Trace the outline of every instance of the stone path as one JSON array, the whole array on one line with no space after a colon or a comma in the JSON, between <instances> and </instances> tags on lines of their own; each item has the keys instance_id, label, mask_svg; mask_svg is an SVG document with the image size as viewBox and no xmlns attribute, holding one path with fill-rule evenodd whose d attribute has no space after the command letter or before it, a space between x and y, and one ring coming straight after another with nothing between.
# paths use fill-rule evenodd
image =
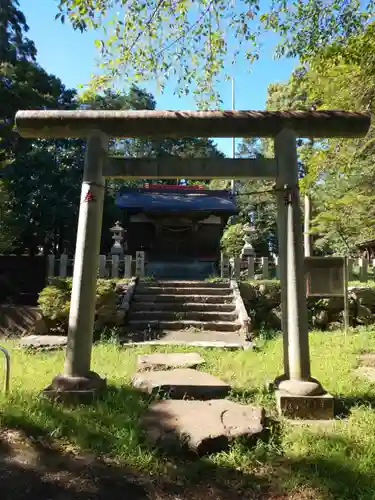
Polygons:
<instances>
[{"instance_id":1,"label":"stone path","mask_svg":"<svg viewBox=\"0 0 375 500\"><path fill-rule=\"evenodd\" d=\"M375 353L365 353L360 355L358 359L359 363L358 367L354 371L355 375L360 377L365 378L372 382L375 382Z\"/></svg>"},{"instance_id":2,"label":"stone path","mask_svg":"<svg viewBox=\"0 0 375 500\"><path fill-rule=\"evenodd\" d=\"M230 393L230 385L208 373L193 369L204 364L205 360L197 353L176 353L139 355L137 362L137 370L132 379L133 386L144 392L166 396L171 399L158 400L151 403L142 420L146 434L152 443L167 449L172 447L186 448L199 455L225 450L232 440L242 436L251 440L254 436L258 436L263 432L264 414L263 409L223 399ZM61 336L43 336L31 335L20 339L19 347L34 350L49 350L64 347L68 338Z\"/></svg>"},{"instance_id":3,"label":"stone path","mask_svg":"<svg viewBox=\"0 0 375 500\"><path fill-rule=\"evenodd\" d=\"M183 366L201 365L205 362L197 353L173 353L171 354L155 354L138 357L138 366L142 371L136 372L133 378L133 386L148 393L168 394L171 399L158 400L151 403L142 420L142 424L150 442L168 450L172 448L186 448L199 455L221 451L227 448L231 441L240 437L251 439L260 435L264 428L264 412L262 408L244 405L223 398L227 396L231 389L230 385L207 373L189 368L179 368ZM146 363L148 371L143 371Z\"/></svg>"},{"instance_id":4,"label":"stone path","mask_svg":"<svg viewBox=\"0 0 375 500\"><path fill-rule=\"evenodd\" d=\"M365 353L361 355L360 354L359 359L360 365L364 366L373 367L375 368L375 353Z\"/></svg>"},{"instance_id":5,"label":"stone path","mask_svg":"<svg viewBox=\"0 0 375 500\"><path fill-rule=\"evenodd\" d=\"M28 335L20 339L18 346L22 348L33 350L53 350L61 348L66 346L67 342L67 336L47 335Z\"/></svg>"}]
</instances>

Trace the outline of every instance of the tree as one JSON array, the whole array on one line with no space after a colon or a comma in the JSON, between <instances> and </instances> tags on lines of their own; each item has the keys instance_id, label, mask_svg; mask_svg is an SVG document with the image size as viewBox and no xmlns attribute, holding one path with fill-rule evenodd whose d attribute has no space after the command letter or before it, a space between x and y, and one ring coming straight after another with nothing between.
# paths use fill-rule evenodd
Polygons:
<instances>
[{"instance_id":1,"label":"tree","mask_svg":"<svg viewBox=\"0 0 375 500\"><path fill-rule=\"evenodd\" d=\"M256 247L263 249L264 255L268 253L269 248L277 254L276 220L277 212L274 193L272 193L273 181L252 181L241 183L240 191L240 203L243 213L252 214L254 224L258 241L254 242ZM314 107L316 103L309 97L304 77L306 71L305 67L298 67L287 82L271 84L267 90L267 96L266 109L270 111L276 111L285 109L308 110ZM314 144L312 140L300 140L298 141L299 167L301 182L301 187L305 195L304 199L305 213L305 255L312 254L310 230L312 211L310 188L307 176L308 164L307 158ZM239 157L257 158L257 156L274 157L273 141L269 139L253 139L243 139L239 145L238 152ZM253 193L249 196L242 196L241 191Z\"/></svg>"},{"instance_id":2,"label":"tree","mask_svg":"<svg viewBox=\"0 0 375 500\"><path fill-rule=\"evenodd\" d=\"M35 193L43 188L43 182L36 182L39 171L44 169L44 162L47 162L46 171L50 167L51 153L47 148L43 155L36 155L41 145L41 141L32 141L21 139L14 129L14 117L17 109L28 108L69 107L74 100L75 92L66 89L58 79L48 74L35 62L36 50L33 42L25 37L28 27L24 16L18 8L18 0L7 0L1 3L0 13L0 117L2 124L0 132L0 163L2 167L0 181L1 201L1 211L0 230L2 235L0 251L5 251L16 248L21 242L21 247L34 248L31 235L36 233L39 222L33 222L33 215L38 205L35 200ZM45 213L51 212L49 205ZM28 169L33 165L35 170ZM29 205L25 200L30 200Z\"/></svg>"},{"instance_id":3,"label":"tree","mask_svg":"<svg viewBox=\"0 0 375 500\"><path fill-rule=\"evenodd\" d=\"M223 252L229 257L239 257L244 244L244 225L241 223L237 223L228 225L223 234L221 241L221 247Z\"/></svg>"},{"instance_id":4,"label":"tree","mask_svg":"<svg viewBox=\"0 0 375 500\"><path fill-rule=\"evenodd\" d=\"M19 9L19 4L18 0L2 0L0 7L0 61L3 62L7 61L12 62L23 60L30 61L35 61L36 55L36 49L34 43L24 36L29 29L23 14Z\"/></svg>"},{"instance_id":5,"label":"tree","mask_svg":"<svg viewBox=\"0 0 375 500\"><path fill-rule=\"evenodd\" d=\"M37 52L33 43L24 36L28 29L24 15L19 11L17 0L1 3L0 14L0 52L2 56L0 63L0 115L3 125L1 129L1 157L0 198L1 207L0 232L0 252L22 252L26 249L33 254L41 248L46 252L74 251L82 174L85 151L85 141L67 139L50 141L22 139L14 129L14 117L17 109L59 108L68 109L81 108L104 109L155 109L156 103L153 96L135 85L131 86L128 92L115 92L108 89L101 93L86 93L83 99L78 99L75 91L66 88L58 78L45 72L35 61ZM203 154L206 146L209 155L216 150L214 144L207 140L165 141L159 144L152 140L111 140L110 153L125 156L152 156L168 154L180 154L194 155L194 150ZM111 244L108 228L122 215L115 205L114 198L122 182L107 182L103 219L103 249L108 249Z\"/></svg>"},{"instance_id":6,"label":"tree","mask_svg":"<svg viewBox=\"0 0 375 500\"><path fill-rule=\"evenodd\" d=\"M192 90L206 105L210 101L215 103L218 97L213 85L226 71L229 65L242 54L250 63L259 57L259 42L266 31L274 31L280 35L281 41L276 50L277 55L297 56L302 60L308 59L332 41L343 46L348 35L360 32L374 14L374 0L334 0L330 2L323 0L302 0L297 2L284 0L271 0L266 11L262 11L260 0L242 0L235 2L223 0L127 0L60 0L57 17L64 23L67 19L76 30L101 29L104 36L95 42L102 55L101 66L105 71L95 78L94 85L100 88L117 77L128 77L130 81L148 80L157 78L162 89L167 79L176 78L179 93L187 93Z\"/></svg>"},{"instance_id":7,"label":"tree","mask_svg":"<svg viewBox=\"0 0 375 500\"><path fill-rule=\"evenodd\" d=\"M295 70L288 82L284 83L271 84L268 89L266 109L272 111L287 109L304 111L316 108L317 102L310 97L306 85L305 79L306 67L300 67ZM311 151L314 146L314 139L302 140L298 141L298 151L300 179L301 177L300 186L304 194L304 250L305 256L312 256L313 250L311 231L311 222L313 210L311 196L311 186L309 182L308 171L308 159L311 155ZM268 140L268 147L272 146Z\"/></svg>"},{"instance_id":8,"label":"tree","mask_svg":"<svg viewBox=\"0 0 375 500\"><path fill-rule=\"evenodd\" d=\"M307 170L303 183L309 186L317 210L313 219L312 230L318 237L316 243L320 248L347 253L353 251L357 241L375 238L374 226L375 214L374 204L375 198L373 165L375 160L375 132L373 123L367 137L353 140L335 139L319 141L309 148L300 148L300 156ZM371 23L363 33L348 38L343 46L334 43L327 46L312 58L305 66L303 74L303 83L309 102L315 102L320 109L341 109L355 111L368 111L373 115L375 108L375 25Z\"/></svg>"},{"instance_id":9,"label":"tree","mask_svg":"<svg viewBox=\"0 0 375 500\"><path fill-rule=\"evenodd\" d=\"M271 252L277 254L276 219L276 206L275 197L273 193L273 181L257 180L251 180L238 183L238 193L237 202L240 209L240 217L243 223L250 223L254 228L252 244L257 255L266 256ZM269 156L267 141L252 138L250 139L243 139L238 146L237 157L254 159L256 158Z\"/></svg>"},{"instance_id":10,"label":"tree","mask_svg":"<svg viewBox=\"0 0 375 500\"><path fill-rule=\"evenodd\" d=\"M232 224L230 220L224 232L222 242L223 248L230 252L239 253L243 245L243 226L250 222L255 231L252 234L252 244L257 255L266 256L271 252L277 253L276 222L276 206L274 196L272 192L273 188L273 182L252 179L252 180L236 182L236 202L240 212L236 219L236 223ZM263 149L265 142L255 138L250 139L244 139L238 146L237 153L237 157L254 159L258 157L265 156L266 152ZM212 188L228 189L231 181L217 181L215 180L210 183Z\"/></svg>"}]
</instances>

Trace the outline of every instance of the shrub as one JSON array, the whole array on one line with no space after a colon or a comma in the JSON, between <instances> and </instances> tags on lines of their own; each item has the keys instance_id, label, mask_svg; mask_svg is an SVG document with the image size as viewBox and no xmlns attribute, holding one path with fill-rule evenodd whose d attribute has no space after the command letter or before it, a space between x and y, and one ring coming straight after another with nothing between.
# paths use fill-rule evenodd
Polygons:
<instances>
[{"instance_id":1,"label":"shrub","mask_svg":"<svg viewBox=\"0 0 375 500\"><path fill-rule=\"evenodd\" d=\"M58 279L51 280L51 283L40 292L38 302L39 306L44 317L54 321L63 322L68 319L70 305L70 301L72 282L71 278L65 279Z\"/></svg>"},{"instance_id":2,"label":"shrub","mask_svg":"<svg viewBox=\"0 0 375 500\"><path fill-rule=\"evenodd\" d=\"M72 285L72 278L59 278L50 281L52 282L40 292L38 302L41 311L45 319L49 320L50 324L50 329L62 332L66 332L68 323ZM96 301L95 330L116 325L116 316L118 295L116 291L117 280L97 279Z\"/></svg>"}]
</instances>

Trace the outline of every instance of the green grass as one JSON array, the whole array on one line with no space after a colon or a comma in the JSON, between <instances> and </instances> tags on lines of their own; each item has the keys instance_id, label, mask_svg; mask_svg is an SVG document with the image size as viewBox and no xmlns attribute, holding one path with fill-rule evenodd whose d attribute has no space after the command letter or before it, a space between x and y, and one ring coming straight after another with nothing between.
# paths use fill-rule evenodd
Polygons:
<instances>
[{"instance_id":1,"label":"green grass","mask_svg":"<svg viewBox=\"0 0 375 500\"><path fill-rule=\"evenodd\" d=\"M296 426L277 420L273 395L265 391L264 384L282 372L281 339L264 340L259 351L230 352L194 349L202 354L206 360L205 370L231 383L233 388L232 398L245 403L254 403L263 405L272 421L267 441L260 441L252 450L243 442L238 442L228 451L201 459L179 458L164 455L148 444L138 421L147 407L149 398L130 388L130 380L135 368L137 354L155 351L150 348L122 348L113 343L98 343L93 350L93 369L108 379L109 389L105 399L90 406L81 406L73 409L44 401L38 397L39 391L48 385L63 364L63 353L29 353L15 349L15 341L4 341L2 345L10 350L12 358L11 391L10 396L0 395L0 427L20 428L32 437L49 437L68 448L109 458L139 471L167 478L173 482L194 481L203 477L210 481L216 478L238 484L239 478L255 491L269 485L278 491L300 492L293 498L365 500L375 499L375 413L371 406L375 403L375 385L352 375L360 352L375 351L375 332L361 328L346 336L339 332L331 334L314 332L310 334L313 375L320 380L327 390L336 396L347 413L347 417L337 421L333 429ZM158 352L169 352L171 348L159 348ZM302 492L308 491L310 496L303 497Z\"/></svg>"}]
</instances>

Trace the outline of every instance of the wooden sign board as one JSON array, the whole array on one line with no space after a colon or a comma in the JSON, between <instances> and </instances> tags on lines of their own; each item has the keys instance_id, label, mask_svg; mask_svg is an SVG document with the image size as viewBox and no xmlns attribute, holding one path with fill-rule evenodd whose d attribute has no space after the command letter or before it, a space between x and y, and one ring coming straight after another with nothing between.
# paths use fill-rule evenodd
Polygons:
<instances>
[{"instance_id":1,"label":"wooden sign board","mask_svg":"<svg viewBox=\"0 0 375 500\"><path fill-rule=\"evenodd\" d=\"M345 259L342 257L305 257L305 268L306 288L307 296L314 297L341 297L345 295Z\"/></svg>"}]
</instances>

